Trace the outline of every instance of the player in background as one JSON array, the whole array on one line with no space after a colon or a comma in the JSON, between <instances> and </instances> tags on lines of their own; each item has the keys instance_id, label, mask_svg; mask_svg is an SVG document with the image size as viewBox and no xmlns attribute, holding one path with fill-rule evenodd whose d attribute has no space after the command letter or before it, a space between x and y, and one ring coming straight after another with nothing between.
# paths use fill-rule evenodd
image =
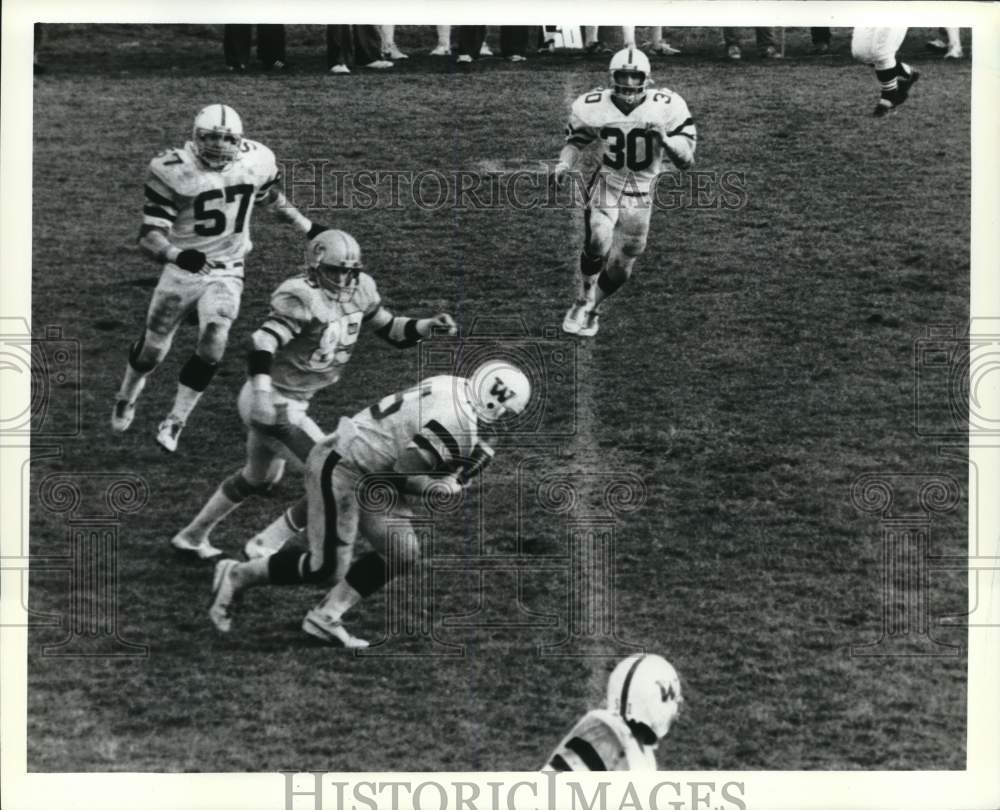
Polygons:
<instances>
[{"instance_id":1,"label":"player in background","mask_svg":"<svg viewBox=\"0 0 1000 810\"><path fill-rule=\"evenodd\" d=\"M549 757L542 771L604 771L657 770L655 752L659 741L667 736L683 702L680 680L672 665L659 655L635 654L618 663L608 680L606 708L589 711L567 734Z\"/></svg>"},{"instance_id":2,"label":"player in background","mask_svg":"<svg viewBox=\"0 0 1000 810\"><path fill-rule=\"evenodd\" d=\"M250 223L255 205L268 206L310 238L322 229L293 208L276 186L280 174L273 153L266 146L246 138L240 116L229 106L214 103L197 113L191 139L183 148L163 151L150 162L139 242L142 252L164 266L150 304L144 334L130 349L125 375L116 397L111 418L112 431L125 432L134 420L136 403L149 375L166 356L180 321L191 308L197 309L199 329L197 348L181 369L176 397L172 409L159 425L156 440L165 451L174 452L186 421L214 375L225 350L230 327L238 314L243 284L245 256L251 251Z\"/></svg>"},{"instance_id":3,"label":"player in background","mask_svg":"<svg viewBox=\"0 0 1000 810\"><path fill-rule=\"evenodd\" d=\"M605 298L613 294L629 277L637 257L644 251L650 223L652 184L668 162L679 169L687 169L693 164L697 129L683 98L667 89L652 89L649 58L633 46L615 53L610 64L611 89L598 89L580 96L572 105L565 144L553 172L554 182L561 185L578 160L583 149L598 139L603 145L602 164L589 182L584 217L584 242L579 262L577 297L564 318L563 330L572 334L591 337L598 332L599 307ZM621 234L620 247L615 245L615 231Z\"/></svg>"},{"instance_id":4,"label":"player in background","mask_svg":"<svg viewBox=\"0 0 1000 810\"><path fill-rule=\"evenodd\" d=\"M530 400L531 386L523 372L504 360L479 365L470 378L441 375L425 379L413 388L388 396L351 418L342 417L335 433L315 446L307 460L306 485L308 552L287 547L270 556L243 563L225 559L216 564L210 618L220 632L231 631L233 602L247 587L268 584L280 585L322 582L335 575L336 585L304 618L302 630L327 644L365 648L369 642L351 635L342 625L342 614L414 565L419 556L409 497L455 497L492 458L492 450L478 440L479 423L491 424L508 414L521 414ZM377 487L382 495L397 491L402 497L389 509L366 508L367 486ZM360 531L373 548L352 562L354 546Z\"/></svg>"},{"instance_id":5,"label":"player in background","mask_svg":"<svg viewBox=\"0 0 1000 810\"><path fill-rule=\"evenodd\" d=\"M248 429L245 466L224 480L195 518L170 540L174 548L208 560L223 553L208 540L212 529L247 498L267 491L281 479L287 461L301 471L312 446L325 435L307 413L310 401L317 392L338 382L349 360L363 325L397 348L412 347L438 327L452 335L458 331L449 313L421 319L396 316L383 305L373 277L363 271L361 249L354 238L341 230L325 230L310 240L305 252L305 273L285 280L272 294L269 315L253 335L248 360L248 378L238 398L239 413ZM273 552L286 540L280 527L250 540L245 551L250 557Z\"/></svg>"},{"instance_id":6,"label":"player in background","mask_svg":"<svg viewBox=\"0 0 1000 810\"><path fill-rule=\"evenodd\" d=\"M920 73L898 59L897 53L905 38L908 29L904 27L898 28L883 27L881 28L854 28L852 35L852 56L858 61L874 66L876 77L881 85L881 95L873 113L874 117L884 117L892 112L907 100L910 90L920 77Z\"/></svg>"}]
</instances>

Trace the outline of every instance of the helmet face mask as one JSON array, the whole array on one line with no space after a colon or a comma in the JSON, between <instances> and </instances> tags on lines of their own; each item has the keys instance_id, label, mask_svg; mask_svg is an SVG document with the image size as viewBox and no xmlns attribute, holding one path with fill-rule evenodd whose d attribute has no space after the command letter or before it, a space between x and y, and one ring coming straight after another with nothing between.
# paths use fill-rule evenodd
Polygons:
<instances>
[{"instance_id":1,"label":"helmet face mask","mask_svg":"<svg viewBox=\"0 0 1000 810\"><path fill-rule=\"evenodd\" d=\"M360 247L352 236L343 231L331 229L321 232L309 242L305 252L306 272L312 282L327 291L339 302L346 302L351 300L358 286L360 272L363 268Z\"/></svg>"},{"instance_id":2,"label":"helmet face mask","mask_svg":"<svg viewBox=\"0 0 1000 810\"><path fill-rule=\"evenodd\" d=\"M214 104L201 110L195 118L192 134L194 149L200 160L210 169L222 171L239 158L243 137L243 126L239 115L230 107L220 104Z\"/></svg>"},{"instance_id":3,"label":"helmet face mask","mask_svg":"<svg viewBox=\"0 0 1000 810\"><path fill-rule=\"evenodd\" d=\"M614 97L624 103L633 106L638 105L644 99L650 79L651 69L648 57L636 48L630 47L617 52L612 58L609 68Z\"/></svg>"}]
</instances>

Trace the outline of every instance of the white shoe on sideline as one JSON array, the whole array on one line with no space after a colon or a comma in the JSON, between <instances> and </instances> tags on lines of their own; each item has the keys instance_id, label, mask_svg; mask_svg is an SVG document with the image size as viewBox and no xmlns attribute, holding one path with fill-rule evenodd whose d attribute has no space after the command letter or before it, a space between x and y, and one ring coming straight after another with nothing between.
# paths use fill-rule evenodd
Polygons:
<instances>
[{"instance_id":1,"label":"white shoe on sideline","mask_svg":"<svg viewBox=\"0 0 1000 810\"><path fill-rule=\"evenodd\" d=\"M451 56L451 51L450 47L447 47L440 44L432 50L428 55L435 56Z\"/></svg>"},{"instance_id":2,"label":"white shoe on sideline","mask_svg":"<svg viewBox=\"0 0 1000 810\"><path fill-rule=\"evenodd\" d=\"M351 635L344 627L342 621L338 619L333 619L318 609L314 608L304 618L302 628L304 632L326 644L333 646L340 646L350 649L357 649L366 648L370 646L368 641Z\"/></svg>"},{"instance_id":3,"label":"white shoe on sideline","mask_svg":"<svg viewBox=\"0 0 1000 810\"><path fill-rule=\"evenodd\" d=\"M338 64L330 68L329 73L334 74L342 75L343 74L350 74L350 69L346 65L342 64Z\"/></svg>"},{"instance_id":4,"label":"white shoe on sideline","mask_svg":"<svg viewBox=\"0 0 1000 810\"><path fill-rule=\"evenodd\" d=\"M397 47L395 43L391 43L383 52L384 58L388 60L403 60L408 59L408 55L404 53Z\"/></svg>"},{"instance_id":5,"label":"white shoe on sideline","mask_svg":"<svg viewBox=\"0 0 1000 810\"><path fill-rule=\"evenodd\" d=\"M394 67L394 63L385 59L374 61L363 66L364 68L378 70L390 69Z\"/></svg>"}]
</instances>

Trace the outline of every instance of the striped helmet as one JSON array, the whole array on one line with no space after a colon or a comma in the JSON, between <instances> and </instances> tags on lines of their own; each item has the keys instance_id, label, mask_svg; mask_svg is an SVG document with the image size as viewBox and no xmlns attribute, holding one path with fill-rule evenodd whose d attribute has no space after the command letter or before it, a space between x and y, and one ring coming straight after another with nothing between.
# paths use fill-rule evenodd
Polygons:
<instances>
[{"instance_id":1,"label":"striped helmet","mask_svg":"<svg viewBox=\"0 0 1000 810\"><path fill-rule=\"evenodd\" d=\"M229 106L222 104L213 104L204 108L197 114L193 125L192 140L195 152L205 165L212 169L222 171L239 157L244 131L240 116Z\"/></svg>"},{"instance_id":2,"label":"striped helmet","mask_svg":"<svg viewBox=\"0 0 1000 810\"><path fill-rule=\"evenodd\" d=\"M651 76L651 66L648 58L644 53L634 46L630 46L615 53L610 62L609 71L614 95L624 102L635 105L641 102L645 95Z\"/></svg>"},{"instance_id":3,"label":"striped helmet","mask_svg":"<svg viewBox=\"0 0 1000 810\"><path fill-rule=\"evenodd\" d=\"M305 253L307 274L313 283L334 294L336 300L343 302L350 301L358 285L360 271L363 267L360 246L350 234L340 230L328 229L320 233L308 242Z\"/></svg>"},{"instance_id":4,"label":"striped helmet","mask_svg":"<svg viewBox=\"0 0 1000 810\"><path fill-rule=\"evenodd\" d=\"M669 733L671 725L678 714L683 701L679 677L673 666L661 656L650 654L635 654L619 662L609 677L607 696L607 709L621 717L629 726L638 740L645 745L654 745Z\"/></svg>"}]
</instances>

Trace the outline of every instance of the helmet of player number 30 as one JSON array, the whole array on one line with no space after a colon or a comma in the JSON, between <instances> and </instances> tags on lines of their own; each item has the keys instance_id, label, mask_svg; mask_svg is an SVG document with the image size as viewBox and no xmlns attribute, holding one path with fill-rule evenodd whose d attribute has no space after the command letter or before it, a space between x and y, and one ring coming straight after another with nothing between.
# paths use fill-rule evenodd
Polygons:
<instances>
[{"instance_id":1,"label":"helmet of player number 30","mask_svg":"<svg viewBox=\"0 0 1000 810\"><path fill-rule=\"evenodd\" d=\"M305 255L307 274L314 283L333 295L338 301L345 302L352 298L359 282L359 273L363 267L360 246L353 236L341 230L329 229L315 236L307 245Z\"/></svg>"},{"instance_id":2,"label":"helmet of player number 30","mask_svg":"<svg viewBox=\"0 0 1000 810\"><path fill-rule=\"evenodd\" d=\"M195 118L192 133L192 141L195 152L203 163L212 169L221 171L233 163L239 156L243 138L243 125L240 117L233 108L222 104L212 104L200 111Z\"/></svg>"},{"instance_id":3,"label":"helmet of player number 30","mask_svg":"<svg viewBox=\"0 0 1000 810\"><path fill-rule=\"evenodd\" d=\"M469 379L469 398L478 420L489 423L494 422L506 414L521 414L526 408L531 396L531 385L526 375L512 363L505 361L491 361L481 365L474 371Z\"/></svg>"},{"instance_id":4,"label":"helmet of player number 30","mask_svg":"<svg viewBox=\"0 0 1000 810\"><path fill-rule=\"evenodd\" d=\"M634 105L640 103L645 95L650 80L651 68L648 57L641 51L634 47L630 47L621 50L612 57L609 68L610 77L614 95L623 102Z\"/></svg>"},{"instance_id":5,"label":"helmet of player number 30","mask_svg":"<svg viewBox=\"0 0 1000 810\"><path fill-rule=\"evenodd\" d=\"M655 745L668 734L671 726L678 714L683 701L679 677L673 666L659 655L647 654L635 654L619 662L609 677L607 693L607 710L618 715L628 724L636 738L644 745Z\"/></svg>"}]
</instances>

